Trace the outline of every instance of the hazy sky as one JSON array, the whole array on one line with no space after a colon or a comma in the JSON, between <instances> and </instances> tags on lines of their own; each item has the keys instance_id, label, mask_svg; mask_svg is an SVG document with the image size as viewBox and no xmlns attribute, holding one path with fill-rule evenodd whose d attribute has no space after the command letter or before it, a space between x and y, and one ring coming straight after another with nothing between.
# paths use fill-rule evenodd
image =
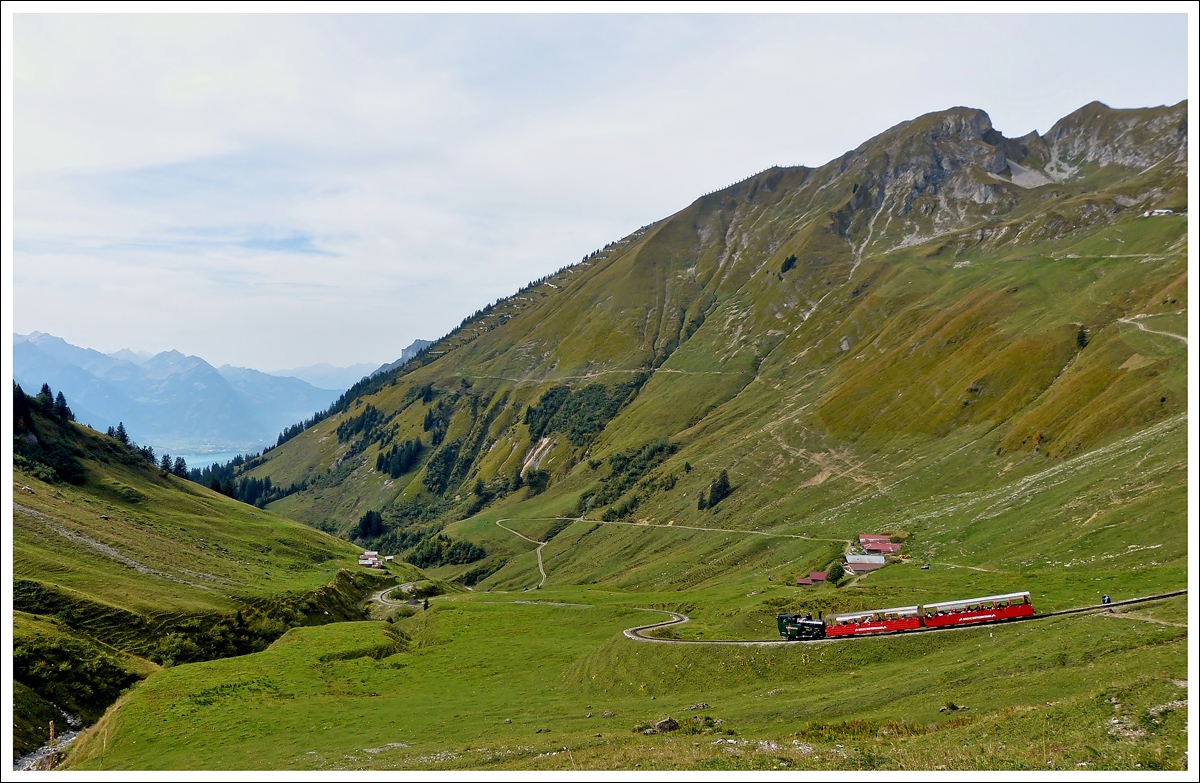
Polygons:
<instances>
[{"instance_id":1,"label":"hazy sky","mask_svg":"<svg viewBox=\"0 0 1200 783\"><path fill-rule=\"evenodd\" d=\"M1187 97L1187 17L1183 15L974 15L970 16L800 15L49 15L19 14L15 16L13 329L46 331L100 350L183 350L211 361L270 369L314 363L391 362L412 339L440 337L473 310L719 188L774 164L820 165L900 121L957 104L983 108L1006 136L1047 129L1060 117L1095 99L1117 108L1173 104Z\"/></svg>"}]
</instances>

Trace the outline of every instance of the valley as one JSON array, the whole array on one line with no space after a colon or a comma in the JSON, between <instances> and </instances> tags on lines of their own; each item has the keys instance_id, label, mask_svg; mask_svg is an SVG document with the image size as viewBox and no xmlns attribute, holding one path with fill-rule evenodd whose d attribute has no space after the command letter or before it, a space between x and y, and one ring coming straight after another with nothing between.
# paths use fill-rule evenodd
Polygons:
<instances>
[{"instance_id":1,"label":"valley","mask_svg":"<svg viewBox=\"0 0 1200 783\"><path fill-rule=\"evenodd\" d=\"M1027 591L1040 614L1187 590L1189 558L1187 103L1126 111L1089 103L1042 133L1007 139L981 110L953 108L899 124L821 167L775 167L703 198L470 315L451 333L351 387L309 426L289 429L276 448L232 469L233 480L293 488L261 510L162 472L106 437L35 409L36 444L14 474L16 624L32 659L43 652L99 662L106 690L91 701L65 704L61 677L18 671L29 746L47 709L80 710L89 725L62 760L65 769L1038 769L1187 769L1188 596L960 631L763 646L641 644L624 633L676 613L689 620L647 633L677 641L778 640L777 613L817 616ZM78 456L85 478L74 485L38 468L57 442ZM866 551L860 535L877 534L892 546L872 567L825 579ZM398 583L419 586L428 609L369 598ZM382 570L357 567L353 556L367 548L396 558Z\"/></svg>"}]
</instances>

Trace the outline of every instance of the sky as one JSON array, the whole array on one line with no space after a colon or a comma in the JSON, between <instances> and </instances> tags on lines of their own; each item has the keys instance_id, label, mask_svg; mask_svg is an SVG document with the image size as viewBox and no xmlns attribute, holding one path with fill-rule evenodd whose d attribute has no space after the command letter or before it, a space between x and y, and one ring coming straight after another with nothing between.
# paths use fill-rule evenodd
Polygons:
<instances>
[{"instance_id":1,"label":"sky","mask_svg":"<svg viewBox=\"0 0 1200 783\"><path fill-rule=\"evenodd\" d=\"M1047 130L1056 120L1094 99L1120 108L1175 104L1188 96L1186 14L1028 15L610 14L524 15L318 14L17 14L13 16L12 330L43 331L96 350L182 351L211 361L268 370L322 363L392 362L413 339L443 336L471 312L641 227L682 209L697 197L774 165L821 165L891 126L927 112L963 105L984 109L1006 136Z\"/></svg>"}]
</instances>

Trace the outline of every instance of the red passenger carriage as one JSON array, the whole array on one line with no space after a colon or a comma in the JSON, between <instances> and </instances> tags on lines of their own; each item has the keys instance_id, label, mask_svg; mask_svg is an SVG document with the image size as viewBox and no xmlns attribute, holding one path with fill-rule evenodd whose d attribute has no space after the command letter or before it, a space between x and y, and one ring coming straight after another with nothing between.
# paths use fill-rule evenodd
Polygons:
<instances>
[{"instance_id":1,"label":"red passenger carriage","mask_svg":"<svg viewBox=\"0 0 1200 783\"><path fill-rule=\"evenodd\" d=\"M923 605L925 627L933 628L990 622L995 622L1034 615L1029 591L1009 594Z\"/></svg>"},{"instance_id":2,"label":"red passenger carriage","mask_svg":"<svg viewBox=\"0 0 1200 783\"><path fill-rule=\"evenodd\" d=\"M919 606L912 606L886 609L832 616L826 620L826 637L865 635L913 630L920 628Z\"/></svg>"}]
</instances>

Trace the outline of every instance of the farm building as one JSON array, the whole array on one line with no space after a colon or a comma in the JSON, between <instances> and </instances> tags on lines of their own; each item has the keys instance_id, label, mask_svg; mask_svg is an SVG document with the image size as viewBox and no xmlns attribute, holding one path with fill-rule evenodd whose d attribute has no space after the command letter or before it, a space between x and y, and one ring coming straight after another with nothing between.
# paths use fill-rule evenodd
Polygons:
<instances>
[{"instance_id":1,"label":"farm building","mask_svg":"<svg viewBox=\"0 0 1200 783\"><path fill-rule=\"evenodd\" d=\"M868 543L891 543L891 539L890 535L876 534L860 534L859 537L860 546L864 546Z\"/></svg>"},{"instance_id":2,"label":"farm building","mask_svg":"<svg viewBox=\"0 0 1200 783\"><path fill-rule=\"evenodd\" d=\"M825 572L814 571L809 573L809 577L813 583L822 582L826 581L829 573Z\"/></svg>"},{"instance_id":3,"label":"farm building","mask_svg":"<svg viewBox=\"0 0 1200 783\"><path fill-rule=\"evenodd\" d=\"M892 543L872 542L867 542L862 544L863 552L869 554L888 554L900 551L901 545Z\"/></svg>"},{"instance_id":4,"label":"farm building","mask_svg":"<svg viewBox=\"0 0 1200 783\"><path fill-rule=\"evenodd\" d=\"M359 555L358 564L365 567L379 568L383 566L384 562L377 551L365 551Z\"/></svg>"},{"instance_id":5,"label":"farm building","mask_svg":"<svg viewBox=\"0 0 1200 783\"><path fill-rule=\"evenodd\" d=\"M811 586L813 583L812 578L798 577L796 581L797 585L807 586Z\"/></svg>"},{"instance_id":6,"label":"farm building","mask_svg":"<svg viewBox=\"0 0 1200 783\"><path fill-rule=\"evenodd\" d=\"M858 574L879 569L886 565L886 560L884 556L880 555L847 555L844 557L845 563L844 567L847 572Z\"/></svg>"}]
</instances>

